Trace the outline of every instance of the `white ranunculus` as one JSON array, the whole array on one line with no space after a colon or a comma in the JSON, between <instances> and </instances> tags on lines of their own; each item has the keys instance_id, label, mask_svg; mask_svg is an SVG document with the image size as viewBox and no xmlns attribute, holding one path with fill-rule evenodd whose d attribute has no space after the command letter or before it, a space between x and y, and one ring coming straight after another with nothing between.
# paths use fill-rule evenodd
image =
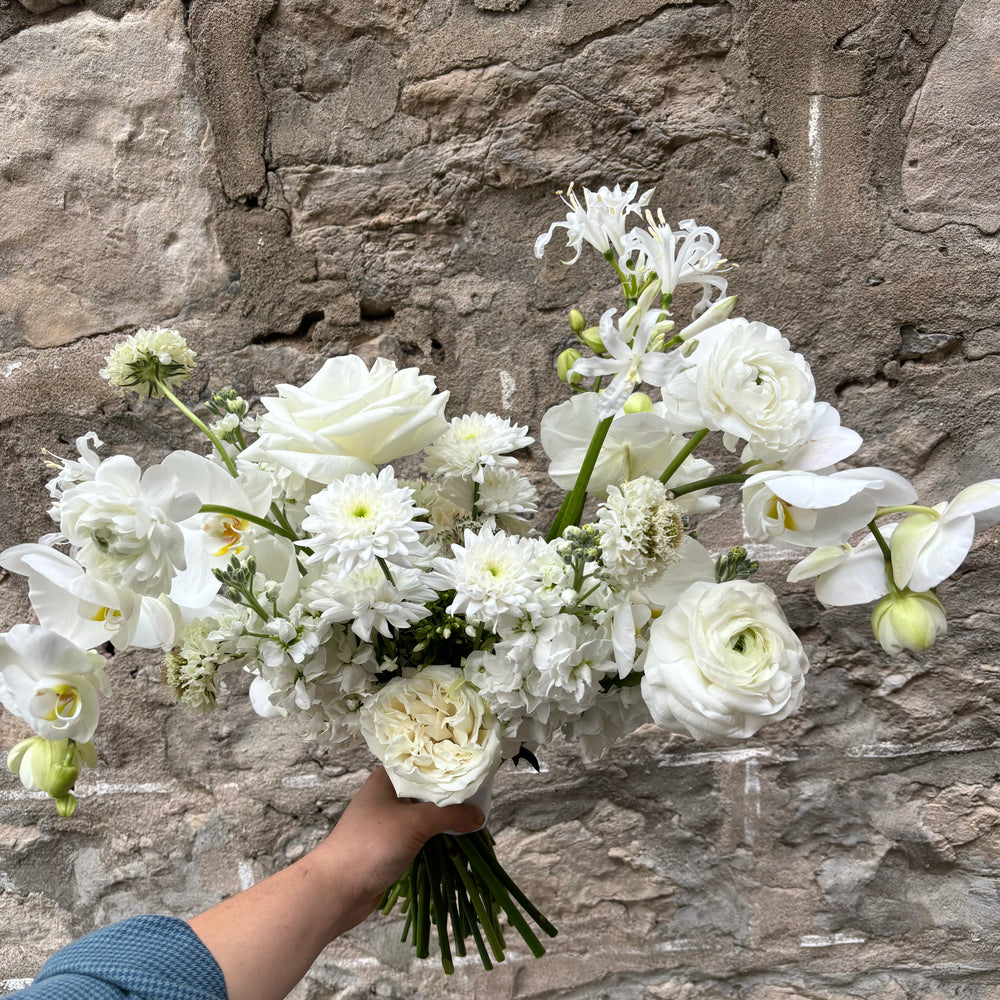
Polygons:
<instances>
[{"instance_id":1,"label":"white ranunculus","mask_svg":"<svg viewBox=\"0 0 1000 1000\"><path fill-rule=\"evenodd\" d=\"M725 446L733 451L738 440L745 440L753 447L754 456L770 463L778 460L801 442L813 426L815 387L809 366L802 356L790 350L789 342L772 326L733 317L714 326L687 342L687 365L661 389L669 420L683 433L706 428L723 432Z\"/></svg>"},{"instance_id":2,"label":"white ranunculus","mask_svg":"<svg viewBox=\"0 0 1000 1000\"><path fill-rule=\"evenodd\" d=\"M461 670L434 664L409 677L396 677L368 699L361 713L360 728L371 751L383 764L399 797L411 797L445 806L464 802L492 777L501 762L500 725L475 687L466 681Z\"/></svg>"},{"instance_id":3,"label":"white ranunculus","mask_svg":"<svg viewBox=\"0 0 1000 1000\"><path fill-rule=\"evenodd\" d=\"M448 426L443 414L449 393L436 393L434 378L414 368L398 370L392 360L377 358L370 371L361 359L352 355L328 359L318 373L301 387L284 384L277 385L278 396L261 398L268 412L260 418L260 437L242 453L243 459L278 467L323 486L350 473L373 472L378 466L415 453L434 441Z\"/></svg>"},{"instance_id":4,"label":"white ranunculus","mask_svg":"<svg viewBox=\"0 0 1000 1000\"><path fill-rule=\"evenodd\" d=\"M682 594L676 605L653 623L643 665L642 693L655 723L670 731L688 733L697 738L749 738L766 723L784 719L800 705L808 662L799 639L790 628L770 587L735 579L721 584L695 583Z\"/></svg>"},{"instance_id":5,"label":"white ranunculus","mask_svg":"<svg viewBox=\"0 0 1000 1000\"><path fill-rule=\"evenodd\" d=\"M84 743L92 739L98 725L100 696L110 694L110 686L104 671L104 659L99 653L82 650L61 635L40 626L17 624L8 633L0 634L0 701L7 710L29 724L37 734L49 740L71 739Z\"/></svg>"}]
</instances>

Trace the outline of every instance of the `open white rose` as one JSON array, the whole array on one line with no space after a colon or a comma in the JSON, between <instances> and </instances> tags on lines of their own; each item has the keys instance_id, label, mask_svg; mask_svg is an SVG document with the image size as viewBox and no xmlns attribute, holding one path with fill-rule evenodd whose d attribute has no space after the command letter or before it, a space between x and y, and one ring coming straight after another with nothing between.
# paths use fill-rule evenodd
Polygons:
<instances>
[{"instance_id":1,"label":"open white rose","mask_svg":"<svg viewBox=\"0 0 1000 1000\"><path fill-rule=\"evenodd\" d=\"M411 797L445 806L465 802L493 776L501 761L500 725L475 687L466 681L461 670L434 664L411 676L393 679L367 701L361 712L360 727L369 748L385 768L399 797Z\"/></svg>"},{"instance_id":2,"label":"open white rose","mask_svg":"<svg viewBox=\"0 0 1000 1000\"><path fill-rule=\"evenodd\" d=\"M104 659L100 654L80 649L66 638L40 626L17 624L8 633L0 634L0 704L30 725L37 734L49 740L71 739L83 743L91 741L98 725L100 696L110 694L110 686L104 671Z\"/></svg>"},{"instance_id":3,"label":"open white rose","mask_svg":"<svg viewBox=\"0 0 1000 1000\"><path fill-rule=\"evenodd\" d=\"M328 359L317 374L301 387L284 384L277 385L278 396L261 398L268 412L261 417L259 438L241 454L244 459L286 469L306 480L325 485L350 473L374 472L374 467L420 451L448 428L443 413L449 394L435 392L435 379L412 368L398 370L392 361L379 357L369 370L361 359L353 355Z\"/></svg>"},{"instance_id":4,"label":"open white rose","mask_svg":"<svg viewBox=\"0 0 1000 1000\"><path fill-rule=\"evenodd\" d=\"M767 722L783 720L800 705L808 663L800 641L787 623L772 591L765 585L736 580L723 583L694 583L681 595L676 605L653 623L643 666L642 693L655 723L672 732L684 732L701 739L750 737Z\"/></svg>"}]
</instances>

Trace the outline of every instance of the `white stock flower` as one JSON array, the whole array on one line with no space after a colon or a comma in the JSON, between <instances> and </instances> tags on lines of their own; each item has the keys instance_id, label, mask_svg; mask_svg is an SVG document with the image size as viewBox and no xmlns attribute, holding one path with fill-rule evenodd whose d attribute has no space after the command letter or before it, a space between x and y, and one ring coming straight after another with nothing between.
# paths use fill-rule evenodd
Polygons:
<instances>
[{"instance_id":1,"label":"white stock flower","mask_svg":"<svg viewBox=\"0 0 1000 1000\"><path fill-rule=\"evenodd\" d=\"M587 486L587 493L602 495L608 488L642 476L659 477L684 446L687 440L673 432L665 416L665 405L658 401L651 412L621 413L615 415ZM599 421L599 396L593 393L581 393L549 409L541 420L541 443L550 460L548 475L566 492L572 489ZM689 456L671 477L670 485L674 487L710 477L714 470L711 464L701 459ZM720 502L717 496L696 493L685 495L677 501L686 513L693 514L715 509Z\"/></svg>"},{"instance_id":2,"label":"white stock flower","mask_svg":"<svg viewBox=\"0 0 1000 1000\"><path fill-rule=\"evenodd\" d=\"M562 192L557 192L569 208L565 221L557 221L535 240L534 254L540 260L557 227L567 229L567 246L576 251L573 257L564 263L571 264L578 260L584 243L588 243L603 255L612 249L618 258L624 254L623 239L628 216L633 212L638 213L645 207L653 193L653 188L636 198L639 183L633 182L624 192L617 183L613 190L603 185L596 193L584 188L584 206L580 205L571 185L563 198Z\"/></svg>"},{"instance_id":3,"label":"white stock flower","mask_svg":"<svg viewBox=\"0 0 1000 1000\"><path fill-rule=\"evenodd\" d=\"M841 544L872 519L879 507L911 503L916 495L911 483L895 473L877 466L845 470L827 475L804 471L769 470L752 475L743 485L744 523L748 536L759 541L768 541L781 545L808 547Z\"/></svg>"},{"instance_id":4,"label":"white stock flower","mask_svg":"<svg viewBox=\"0 0 1000 1000\"><path fill-rule=\"evenodd\" d=\"M710 227L698 225L691 219L681 221L675 230L670 227L660 210L658 223L648 211L649 230L635 228L625 235L622 241L625 253L638 252L639 256L633 267L640 275L653 270L661 283L663 294L673 294L681 284L696 284L702 288L702 297L694 307L693 315L697 316L709 307L714 288L724 297L728 282L720 273L725 270L727 262L718 251L720 241L718 233Z\"/></svg>"},{"instance_id":5,"label":"white stock flower","mask_svg":"<svg viewBox=\"0 0 1000 1000\"><path fill-rule=\"evenodd\" d=\"M752 445L755 457L770 462L778 460L803 440L813 426L815 387L809 367L801 355L791 351L788 342L776 328L737 317L715 325L685 345L685 366L663 387L662 396L667 405L668 418L680 431L722 430L726 447L734 451L737 441L743 439Z\"/></svg>"},{"instance_id":6,"label":"white stock flower","mask_svg":"<svg viewBox=\"0 0 1000 1000\"><path fill-rule=\"evenodd\" d=\"M612 743L643 725L653 722L639 686L626 686L599 693L592 704L577 718L571 720L562 726L567 739L579 742L585 760L592 761L598 760Z\"/></svg>"},{"instance_id":7,"label":"white stock flower","mask_svg":"<svg viewBox=\"0 0 1000 1000\"><path fill-rule=\"evenodd\" d=\"M461 671L447 666L428 666L412 676L394 678L368 700L361 714L361 731L371 751L384 766L398 797L411 797L445 806L464 802L491 778L501 762L499 724L476 689L466 681Z\"/></svg>"},{"instance_id":8,"label":"white stock flower","mask_svg":"<svg viewBox=\"0 0 1000 1000\"><path fill-rule=\"evenodd\" d=\"M159 382L171 387L186 380L195 366L196 355L188 346L181 334L174 330L157 327L153 329L141 329L111 350L106 359L106 367L99 372L100 376L123 391L135 392L142 398L158 397L163 395Z\"/></svg>"},{"instance_id":9,"label":"white stock flower","mask_svg":"<svg viewBox=\"0 0 1000 1000\"><path fill-rule=\"evenodd\" d=\"M893 573L896 585L916 591L926 591L936 586L957 570L970 550L975 533L1000 521L1000 478L974 484L964 489L950 502L938 504L928 511L909 514L896 528L891 543ZM892 504L907 501L888 501Z\"/></svg>"},{"instance_id":10,"label":"white stock flower","mask_svg":"<svg viewBox=\"0 0 1000 1000\"><path fill-rule=\"evenodd\" d=\"M82 650L61 635L39 626L19 624L0 636L0 705L30 725L38 735L51 740L71 739L84 743L91 741L97 727L100 713L99 698L110 694L110 686L104 671L104 658L96 652Z\"/></svg>"},{"instance_id":11,"label":"white stock flower","mask_svg":"<svg viewBox=\"0 0 1000 1000\"><path fill-rule=\"evenodd\" d=\"M783 720L800 704L808 662L800 642L787 623L772 591L764 585L735 580L724 583L695 583L682 594L677 604L653 623L645 658L641 691L655 723L669 731L684 732L701 739L750 737L767 722Z\"/></svg>"},{"instance_id":12,"label":"white stock flower","mask_svg":"<svg viewBox=\"0 0 1000 1000\"><path fill-rule=\"evenodd\" d=\"M260 418L260 437L242 453L244 459L279 468L299 480L327 485L349 473L373 472L375 467L417 452L437 438L448 427L442 414L448 398L448 392L436 393L434 377L420 374L416 368L398 370L392 361L378 357L370 370L360 358L351 355L328 359L318 373L301 387L284 384L277 385L278 396L261 398L268 412Z\"/></svg>"},{"instance_id":13,"label":"white stock flower","mask_svg":"<svg viewBox=\"0 0 1000 1000\"><path fill-rule=\"evenodd\" d=\"M673 326L659 306L660 294L659 282L653 281L642 293L637 304L625 312L616 325L614 318L616 309L609 309L602 315L599 326L601 340L609 357L582 358L573 365L572 372L588 377L614 376L611 382L598 395L598 412L601 419L619 413L636 386L641 383L662 387L676 371L681 361L677 352L666 353L660 349L660 336Z\"/></svg>"},{"instance_id":14,"label":"white stock flower","mask_svg":"<svg viewBox=\"0 0 1000 1000\"><path fill-rule=\"evenodd\" d=\"M97 469L93 480L80 482L65 492L60 503L60 529L74 549L76 559L99 578L115 586L125 586L141 594L156 597L170 591L174 576L186 567L184 534L178 524L198 511L200 504L197 496L181 484L168 468L153 465L143 473L137 463L128 456L120 455L106 459Z\"/></svg>"},{"instance_id":15,"label":"white stock flower","mask_svg":"<svg viewBox=\"0 0 1000 1000\"><path fill-rule=\"evenodd\" d=\"M314 550L307 562L336 561L341 572L346 573L360 566L367 566L379 560L405 566L426 552L420 542L420 533L429 529L429 525L415 519L428 511L415 505L412 489L398 485L391 467L385 467L377 476L370 473L348 475L313 495L306 507L307 515L301 524L308 537L299 543Z\"/></svg>"},{"instance_id":16,"label":"white stock flower","mask_svg":"<svg viewBox=\"0 0 1000 1000\"><path fill-rule=\"evenodd\" d=\"M537 595L539 546L544 549L544 543L483 528L477 534L466 528L464 535L464 545L453 545L451 557L437 557L433 563L436 573L427 581L440 589L454 589L457 595L447 609L450 614L463 614L472 621L485 623L494 630L504 621L512 621L540 607Z\"/></svg>"},{"instance_id":17,"label":"white stock flower","mask_svg":"<svg viewBox=\"0 0 1000 1000\"><path fill-rule=\"evenodd\" d=\"M606 502L597 509L597 523L601 531L600 543L603 566L613 579L629 589L637 587L661 574L668 566L680 559L680 547L684 537L684 516L679 504L667 498L667 488L656 479L642 477L625 483L620 487L609 487Z\"/></svg>"},{"instance_id":18,"label":"white stock flower","mask_svg":"<svg viewBox=\"0 0 1000 1000\"><path fill-rule=\"evenodd\" d=\"M515 467L518 461L508 453L527 447L534 441L527 433L528 427L512 424L510 420L491 413L484 414L472 413L452 420L447 429L426 449L423 470L435 476L467 478L482 484L487 469Z\"/></svg>"}]
</instances>

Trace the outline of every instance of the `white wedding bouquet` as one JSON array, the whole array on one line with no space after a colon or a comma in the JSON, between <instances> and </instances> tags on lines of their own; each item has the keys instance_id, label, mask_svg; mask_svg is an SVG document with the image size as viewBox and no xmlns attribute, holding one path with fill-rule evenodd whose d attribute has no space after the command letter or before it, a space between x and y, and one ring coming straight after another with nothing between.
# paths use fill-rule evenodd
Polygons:
<instances>
[{"instance_id":1,"label":"white wedding bouquet","mask_svg":"<svg viewBox=\"0 0 1000 1000\"><path fill-rule=\"evenodd\" d=\"M573 263L589 245L608 260L625 299L592 325L575 309L568 320L577 345L561 352L557 373L572 395L543 415L539 438L565 500L546 529L537 516L536 490L519 469L518 453L534 442L527 428L490 412L446 418L447 397L429 376L381 358L369 367L356 356L330 358L303 386L279 385L258 415L231 389L210 397L208 424L175 394L195 365L194 353L174 330L141 330L113 350L101 375L122 390L171 401L203 431L213 446L209 456L179 450L144 470L128 455L101 456L94 432L78 438L78 458L60 459L49 489L55 533L0 553L0 567L24 576L38 624L18 624L0 636L0 702L35 732L10 751L7 764L27 788L47 792L63 816L76 808L72 791L82 765L95 766L101 700L112 695L101 646L154 648L166 654L165 677L181 705L196 712L214 708L226 672L244 670L257 714L291 718L309 738L334 743L362 739L387 771L398 794L444 805L486 797L503 760L529 761L559 733L596 759L612 741L646 723L698 738L740 739L788 716L800 706L808 661L771 588L750 580L757 567L740 545L714 556L696 539L697 518L720 505L719 488L742 490L745 536L802 553L788 580L814 579L817 597L826 605L871 604L874 636L889 653L926 650L946 631L946 613L934 589L963 563L976 531L1000 520L1000 479L970 485L949 501L923 506L909 481L884 468L839 468L862 444L831 404L817 401L810 367L776 328L735 316L717 233L688 219L673 228L634 185L564 197L570 211L535 242L540 258L557 228L565 228ZM549 935L556 932L499 865L487 831L432 839L384 900L385 913L401 901L418 956L428 956L433 924L446 971L471 938L486 968L505 954L501 912L537 955L544 951L525 914ZM714 431L734 458L720 471L694 451ZM694 291L690 323L676 324L677 298Z\"/></svg>"}]
</instances>

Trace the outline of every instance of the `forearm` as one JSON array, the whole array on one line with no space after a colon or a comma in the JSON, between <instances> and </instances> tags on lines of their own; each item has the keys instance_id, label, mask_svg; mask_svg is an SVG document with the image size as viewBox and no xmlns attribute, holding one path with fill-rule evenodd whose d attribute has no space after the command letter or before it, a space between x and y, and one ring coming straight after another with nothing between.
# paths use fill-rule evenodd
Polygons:
<instances>
[{"instance_id":1,"label":"forearm","mask_svg":"<svg viewBox=\"0 0 1000 1000\"><path fill-rule=\"evenodd\" d=\"M350 889L352 881L343 861L331 845L324 845L287 868L187 922L220 964L231 1000L277 1000L284 997L303 976L328 943L355 924L371 910Z\"/></svg>"}]
</instances>

